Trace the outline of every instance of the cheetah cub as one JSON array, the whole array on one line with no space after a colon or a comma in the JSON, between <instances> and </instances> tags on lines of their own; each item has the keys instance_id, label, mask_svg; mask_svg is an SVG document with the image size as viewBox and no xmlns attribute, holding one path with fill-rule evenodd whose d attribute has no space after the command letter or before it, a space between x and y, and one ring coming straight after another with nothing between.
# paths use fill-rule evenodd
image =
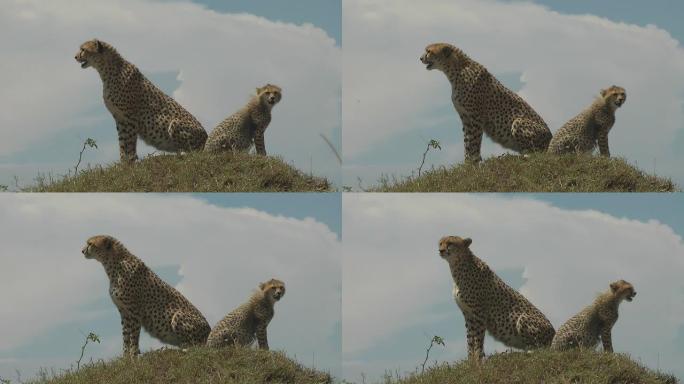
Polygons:
<instances>
[{"instance_id":1,"label":"cheetah cub","mask_svg":"<svg viewBox=\"0 0 684 384\"><path fill-rule=\"evenodd\" d=\"M610 284L610 289L597 297L593 303L571 318L560 327L553 340L551 347L556 350L565 350L573 348L585 348L594 349L601 338L604 352L613 352L611 331L618 318L618 307L623 300L631 302L636 295L634 288L631 284L623 280L619 280Z\"/></svg>"},{"instance_id":2,"label":"cheetah cub","mask_svg":"<svg viewBox=\"0 0 684 384\"><path fill-rule=\"evenodd\" d=\"M142 326L152 336L165 343L180 347L204 344L210 332L210 326L202 314L182 294L162 280L139 259L131 253L117 240L111 236L102 235L91 237L82 251L87 259L95 259L103 265L110 282L109 294L121 317L124 355L139 355L139 335Z\"/></svg>"},{"instance_id":3,"label":"cheetah cub","mask_svg":"<svg viewBox=\"0 0 684 384\"><path fill-rule=\"evenodd\" d=\"M622 106L626 100L626 91L622 88L614 85L608 88L601 90L600 95L590 106L562 126L552 139L547 152L556 154L571 153L592 153L598 141L599 153L606 157L610 156L608 141L608 134L615 122L615 111Z\"/></svg>"},{"instance_id":4,"label":"cheetah cub","mask_svg":"<svg viewBox=\"0 0 684 384\"><path fill-rule=\"evenodd\" d=\"M526 350L549 346L554 336L554 328L544 314L540 311L521 294L510 287L504 282L481 260L472 253L469 247L472 243L472 239L455 236L444 236L439 243L439 254L449 265L453 280L453 297L464 316L467 335L468 354L470 359L481 360L484 355L484 343L485 331L489 332L495 339L510 347Z\"/></svg>"},{"instance_id":5,"label":"cheetah cub","mask_svg":"<svg viewBox=\"0 0 684 384\"><path fill-rule=\"evenodd\" d=\"M271 110L282 98L282 89L275 85L268 84L256 90L256 95L252 97L246 106L224 120L211 132L204 149L211 152L232 151L247 152L254 143L257 154L266 155L264 136L266 130L271 120Z\"/></svg>"},{"instance_id":6,"label":"cheetah cub","mask_svg":"<svg viewBox=\"0 0 684 384\"><path fill-rule=\"evenodd\" d=\"M462 121L463 129L466 161L478 162L482 159L480 155L482 136L484 132L495 142L506 148L522 153L546 151L552 135L544 120L519 96L500 83L485 67L471 59L462 51L453 45L442 43L428 45L420 59L428 70L436 69L443 72L449 80L452 90L452 102Z\"/></svg>"},{"instance_id":7,"label":"cheetah cub","mask_svg":"<svg viewBox=\"0 0 684 384\"><path fill-rule=\"evenodd\" d=\"M260 349L268 350L267 333L267 327L274 315L274 305L285 295L285 286L282 281L274 279L259 284L259 289L244 303L224 317L211 331L206 344L211 347L220 347L236 345L243 346L250 346L256 337Z\"/></svg>"},{"instance_id":8,"label":"cheetah cub","mask_svg":"<svg viewBox=\"0 0 684 384\"><path fill-rule=\"evenodd\" d=\"M138 137L151 146L163 151L176 152L198 151L202 149L207 139L207 133L195 117L169 96L165 94L147 79L136 66L124 59L110 44L95 39L83 43L75 57L83 68L94 67L99 74L103 84L103 96L105 105L115 120L118 136L121 161L131 162L137 160L136 147Z\"/></svg>"}]
</instances>

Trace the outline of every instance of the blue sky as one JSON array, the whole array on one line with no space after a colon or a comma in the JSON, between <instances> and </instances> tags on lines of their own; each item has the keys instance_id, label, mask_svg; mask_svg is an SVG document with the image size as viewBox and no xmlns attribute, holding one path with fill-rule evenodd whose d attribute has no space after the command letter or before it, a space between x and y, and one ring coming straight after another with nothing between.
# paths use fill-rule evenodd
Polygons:
<instances>
[{"instance_id":1,"label":"blue sky","mask_svg":"<svg viewBox=\"0 0 684 384\"><path fill-rule=\"evenodd\" d=\"M289 292L276 309L276 316L269 327L269 344L308 365L314 355L317 367L341 376L341 291L340 194L66 194L44 195L0 194L0 227L8 238L0 265L0 276L4 289L0 300L13 310L0 316L0 324L10 333L0 334L0 378L17 380L16 368L23 380L33 377L40 367L57 370L67 368L77 360L85 333L94 332L100 336L102 343L88 346L84 361L112 358L121 354L121 329L119 316L107 293L107 280L101 265L83 258L79 251L87 238L99 232L114 235L163 279L178 289L198 307L212 325L247 298L260 282L275 277L284 280ZM141 350L157 349L162 345L143 332L141 336ZM301 318L301 308L314 305L316 314L307 313L307 321ZM30 243L25 237L29 229L44 240Z\"/></svg>"},{"instance_id":2,"label":"blue sky","mask_svg":"<svg viewBox=\"0 0 684 384\"><path fill-rule=\"evenodd\" d=\"M218 0L193 0L193 2L204 5L215 11L232 13L245 12L265 17L272 20L299 24L304 23L310 23L325 30L340 46L341 38L341 0L303 0L291 1L269 0L232 0L228 1Z\"/></svg>"},{"instance_id":3,"label":"blue sky","mask_svg":"<svg viewBox=\"0 0 684 384\"><path fill-rule=\"evenodd\" d=\"M681 194L384 194L344 194L343 199L344 246L343 347L345 379L360 383L362 372L370 383L379 379L385 371L412 372L424 359L425 349L434 334L444 337L447 347L433 347L430 361L451 362L465 357L465 330L462 316L453 302L448 268L436 253L437 239L446 234L472 237L474 253L484 260L512 287L519 289L546 314L556 327L591 301L594 294L607 289L609 282L622 278L634 283L639 295L635 301L621 306L621 317L614 329L614 347L646 365L684 378L684 371L679 363L684 356L684 303L678 298L684 287L676 276L684 271L684 199ZM488 354L506 349L488 337L484 346ZM376 287L393 286L398 280L404 293L399 299L393 291ZM659 330L649 336L640 331L646 323ZM649 320L647 312L656 309L663 315ZM363 318L374 318L378 326L365 324ZM362 316L356 313L362 310L367 312ZM583 284L577 285L579 275Z\"/></svg>"},{"instance_id":4,"label":"blue sky","mask_svg":"<svg viewBox=\"0 0 684 384\"><path fill-rule=\"evenodd\" d=\"M113 119L103 104L101 82L94 69L81 70L73 58L78 46L85 40L96 37L113 44L123 56L134 64L154 83L197 117L209 133L219 122L245 104L257 86L273 83L283 87L283 100L273 109L273 119L266 134L267 152L304 171L327 177L335 186L340 184L340 164L320 136L325 134L339 150L341 138L340 108L341 70L340 0L283 2L273 1L195 1L190 8L182 1L157 1L135 0L123 8L119 2L94 1L82 7L66 1L51 9L40 2L25 2L16 6L0 5L1 42L6 45L7 69L0 78L6 86L0 92L0 101L5 100L9 113L0 115L0 124L6 128L0 134L0 184L16 189L15 175L21 188L34 184L36 177L44 175L58 178L73 169L84 141L89 137L97 141L98 148L85 150L81 167L119 161L118 146ZM139 157L156 151L139 140L138 149ZM66 21L72 14L83 14L78 22ZM22 36L19 40L3 41L4 36ZM182 29L169 27L175 18ZM168 24L157 24L158 17L168 19ZM89 23L94 18L102 19L100 23ZM34 22L22 20L29 14Z\"/></svg>"},{"instance_id":5,"label":"blue sky","mask_svg":"<svg viewBox=\"0 0 684 384\"><path fill-rule=\"evenodd\" d=\"M443 149L429 151L424 168L459 163L463 158L463 140L460 120L449 100L449 84L441 73L426 71L417 58L428 43L442 41L453 43L486 67L511 89L519 93L542 115L552 132L589 105L600 89L615 83L627 88L627 103L616 113L616 123L610 134L611 153L646 171L672 178L679 185L684 184L684 86L684 48L684 26L681 22L684 3L672 0L650 1L577 1L543 0L528 2L515 0L485 1L460 0L448 2L436 0L411 5L406 1L379 1L374 4L351 0L343 4L345 15L343 32L345 57L343 95L344 185L356 187L360 178L364 187L376 184L381 175L407 176L416 172L427 143L432 139L440 141ZM483 157L495 156L507 151L485 137L482 149ZM392 97L380 97L376 90L391 90Z\"/></svg>"}]
</instances>

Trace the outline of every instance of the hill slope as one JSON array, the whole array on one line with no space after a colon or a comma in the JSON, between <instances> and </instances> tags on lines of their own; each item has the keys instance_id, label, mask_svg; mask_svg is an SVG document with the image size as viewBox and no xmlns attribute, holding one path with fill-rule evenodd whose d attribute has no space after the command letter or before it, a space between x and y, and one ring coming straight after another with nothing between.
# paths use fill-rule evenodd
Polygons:
<instances>
[{"instance_id":1,"label":"hill slope","mask_svg":"<svg viewBox=\"0 0 684 384\"><path fill-rule=\"evenodd\" d=\"M546 350L529 353L520 352L495 354L487 359L481 366L463 361L452 364L445 364L434 367L421 374L414 374L399 380L387 379L385 384L471 384L476 383L499 384L539 384L571 383L592 384L677 384L677 378L650 370L633 361L626 355L577 350L565 352L554 352Z\"/></svg>"},{"instance_id":2,"label":"hill slope","mask_svg":"<svg viewBox=\"0 0 684 384\"><path fill-rule=\"evenodd\" d=\"M78 175L51 182L39 181L37 186L25 189L28 191L43 192L269 192L310 191L323 192L331 190L331 184L325 179L306 175L278 158L238 153L213 154L202 152L181 155L163 155L149 156L131 165L118 163L105 167L96 167L80 171Z\"/></svg>"},{"instance_id":3,"label":"hill slope","mask_svg":"<svg viewBox=\"0 0 684 384\"><path fill-rule=\"evenodd\" d=\"M679 190L671 180L649 175L629 164L624 159L582 155L565 155L533 154L528 157L516 155L506 155L490 158L478 164L458 164L449 168L440 168L427 171L419 177L409 177L402 180L381 179L381 185L372 191L385 192L671 192Z\"/></svg>"},{"instance_id":4,"label":"hill slope","mask_svg":"<svg viewBox=\"0 0 684 384\"><path fill-rule=\"evenodd\" d=\"M100 362L92 363L76 372L67 372L56 377L46 378L31 382L30 384L77 384L96 383L119 384L149 384L190 383L260 384L271 383L296 384L333 383L329 374L305 368L281 353L241 348L211 349L207 348L192 348L185 352L177 349L170 349L148 352L135 359L121 358L104 363Z\"/></svg>"}]
</instances>

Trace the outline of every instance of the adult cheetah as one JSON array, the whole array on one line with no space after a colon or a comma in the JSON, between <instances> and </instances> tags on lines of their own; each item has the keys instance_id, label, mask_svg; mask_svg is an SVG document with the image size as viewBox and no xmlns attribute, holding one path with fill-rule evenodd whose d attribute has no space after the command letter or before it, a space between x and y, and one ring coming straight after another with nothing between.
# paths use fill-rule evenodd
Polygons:
<instances>
[{"instance_id":1,"label":"adult cheetah","mask_svg":"<svg viewBox=\"0 0 684 384\"><path fill-rule=\"evenodd\" d=\"M506 148L522 153L546 151L552 136L550 131L543 119L519 96L500 83L485 67L471 59L460 49L452 45L444 43L435 43L427 46L424 53L420 58L421 62L426 65L427 70L437 69L443 72L451 83L453 104L462 121L464 136L465 160L469 162L481 162L480 150L483 132L487 134L491 139Z\"/></svg>"},{"instance_id":2,"label":"adult cheetah","mask_svg":"<svg viewBox=\"0 0 684 384\"><path fill-rule=\"evenodd\" d=\"M472 253L469 247L472 243L472 239L455 236L445 236L439 240L439 254L449 265L453 280L453 296L464 316L467 335L468 354L470 359L481 360L484 355L484 343L485 331L489 332L495 339L510 347L526 350L549 346L554 336L554 328L544 314L540 311L521 294L510 287L504 282L481 260Z\"/></svg>"},{"instance_id":3,"label":"adult cheetah","mask_svg":"<svg viewBox=\"0 0 684 384\"><path fill-rule=\"evenodd\" d=\"M75 58L80 63L82 68L94 67L100 75L103 85L103 96L105 105L115 120L118 136L121 162L131 162L137 160L136 147L138 137L148 144L162 151L177 152L197 151L202 149L207 139L207 133L195 117L174 100L156 87L131 63L127 61L109 44L99 40L93 39L82 44Z\"/></svg>"},{"instance_id":4,"label":"adult cheetah","mask_svg":"<svg viewBox=\"0 0 684 384\"><path fill-rule=\"evenodd\" d=\"M556 154L571 153L591 153L595 148L598 142L599 151L602 156L610 157L608 134L615 122L615 111L622 106L626 100L626 92L624 88L614 85L608 88L601 90L600 95L592 104L579 114L563 125L553 137L549 145L548 152Z\"/></svg>"},{"instance_id":5,"label":"adult cheetah","mask_svg":"<svg viewBox=\"0 0 684 384\"><path fill-rule=\"evenodd\" d=\"M82 252L87 259L95 259L103 265L110 282L109 294L121 317L124 355L139 355L139 334L142 326L152 336L165 343L181 347L204 344L210 332L210 326L202 314L178 291L162 280L139 259L127 250L122 243L110 236L100 235L89 238Z\"/></svg>"},{"instance_id":6,"label":"adult cheetah","mask_svg":"<svg viewBox=\"0 0 684 384\"><path fill-rule=\"evenodd\" d=\"M274 305L285 295L285 286L282 281L273 279L259 284L259 289L244 303L224 317L212 330L206 344L211 347L220 347L236 345L241 346L250 346L256 337L260 349L269 350L267 338L267 327L274 315Z\"/></svg>"},{"instance_id":7,"label":"adult cheetah","mask_svg":"<svg viewBox=\"0 0 684 384\"><path fill-rule=\"evenodd\" d=\"M630 303L637 294L632 285L624 280L619 280L610 284L610 289L597 297L593 303L571 318L559 328L553 340L551 347L556 350L564 350L574 348L586 348L593 349L597 346L600 337L605 352L613 352L611 332L613 327L618 319L618 307L624 299Z\"/></svg>"},{"instance_id":8,"label":"adult cheetah","mask_svg":"<svg viewBox=\"0 0 684 384\"><path fill-rule=\"evenodd\" d=\"M246 106L224 120L211 132L204 149L211 152L232 151L247 152L254 143L257 154L266 155L264 136L266 130L271 120L271 109L282 99L282 91L279 86L269 84L256 89L256 95L252 97Z\"/></svg>"}]
</instances>

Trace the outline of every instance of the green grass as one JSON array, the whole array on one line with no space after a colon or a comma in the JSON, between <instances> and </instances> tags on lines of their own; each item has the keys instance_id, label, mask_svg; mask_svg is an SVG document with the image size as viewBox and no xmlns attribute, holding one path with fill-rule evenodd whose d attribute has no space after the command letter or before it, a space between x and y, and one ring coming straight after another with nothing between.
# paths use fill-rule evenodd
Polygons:
<instances>
[{"instance_id":1,"label":"green grass","mask_svg":"<svg viewBox=\"0 0 684 384\"><path fill-rule=\"evenodd\" d=\"M498 384L568 384L572 383L583 384L677 384L677 379L673 376L648 369L623 354L613 354L584 350L576 350L565 352L556 352L548 350L542 350L531 353L517 352L496 354L488 358L480 365L466 361L438 365L426 370L424 374L415 373L403 378L385 377L384 384L473 384L477 383Z\"/></svg>"},{"instance_id":2,"label":"green grass","mask_svg":"<svg viewBox=\"0 0 684 384\"><path fill-rule=\"evenodd\" d=\"M265 351L245 348L236 348L214 349L202 347L194 347L185 352L177 349L165 349L146 353L137 358L120 358L107 362L96 362L88 364L77 371L71 370L56 376L43 373L40 379L28 383L31 384L77 384L96 383L119 384L157 384L180 383L264 384L268 383L297 384L308 384L333 383L330 374L303 367L280 352Z\"/></svg>"},{"instance_id":3,"label":"green grass","mask_svg":"<svg viewBox=\"0 0 684 384\"><path fill-rule=\"evenodd\" d=\"M327 179L307 175L278 158L239 153L230 153L214 154L202 152L195 152L182 155L169 154L149 156L133 164L115 163L105 167L97 166L81 171L75 176L66 176L58 180L48 180L44 177L37 179L37 185L23 190L37 192L291 192L303 192L308 191L325 192L333 190Z\"/></svg>"},{"instance_id":4,"label":"green grass","mask_svg":"<svg viewBox=\"0 0 684 384\"><path fill-rule=\"evenodd\" d=\"M391 180L386 177L380 180L380 185L370 191L381 192L672 192L680 190L671 180L648 174L627 163L624 159L584 155L567 155L533 154L528 157L516 155L506 155L490 158L478 164L458 164L448 168L442 167L426 171L419 177L412 176L397 180Z\"/></svg>"}]
</instances>

